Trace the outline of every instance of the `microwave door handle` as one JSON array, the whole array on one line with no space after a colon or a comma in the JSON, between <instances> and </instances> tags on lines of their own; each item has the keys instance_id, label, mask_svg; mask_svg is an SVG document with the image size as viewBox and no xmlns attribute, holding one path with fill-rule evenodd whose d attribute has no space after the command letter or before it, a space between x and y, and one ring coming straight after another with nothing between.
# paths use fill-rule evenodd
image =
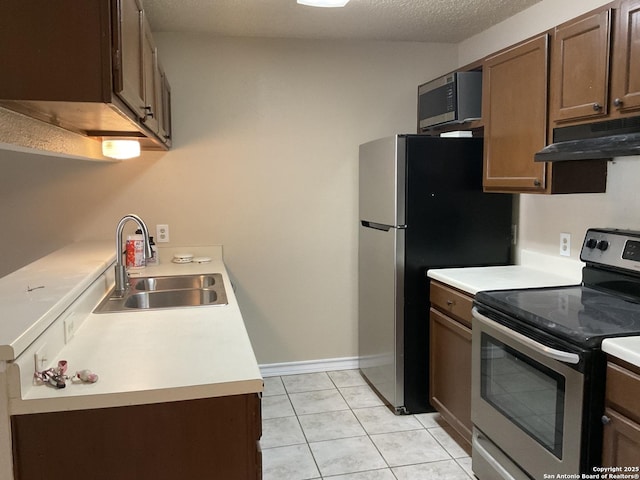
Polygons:
<instances>
[{"instance_id":1,"label":"microwave door handle","mask_svg":"<svg viewBox=\"0 0 640 480\"><path fill-rule=\"evenodd\" d=\"M476 307L473 307L472 312L473 317L480 321L497 330L509 337L526 345L541 354L547 357L564 363L573 364L579 364L580 358L577 354L555 349L544 345L524 335L498 323L479 313Z\"/></svg>"}]
</instances>

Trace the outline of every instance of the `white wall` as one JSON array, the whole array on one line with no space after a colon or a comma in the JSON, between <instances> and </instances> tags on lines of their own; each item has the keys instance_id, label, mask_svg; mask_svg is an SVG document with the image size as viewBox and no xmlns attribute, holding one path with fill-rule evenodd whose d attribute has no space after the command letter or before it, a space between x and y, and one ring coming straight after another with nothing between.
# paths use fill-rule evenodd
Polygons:
<instances>
[{"instance_id":1,"label":"white wall","mask_svg":"<svg viewBox=\"0 0 640 480\"><path fill-rule=\"evenodd\" d=\"M172 245L221 243L259 363L269 363L357 356L357 161L359 144L384 135L415 131L417 85L455 68L458 60L456 46L409 43L353 42L320 42L296 40L224 39L166 33L155 35L171 84L173 96L174 148L166 154L144 154L142 159L109 165L0 151L0 215L7 225L0 235L4 264L25 263L74 239L112 238L118 218L130 211L141 215L151 227L158 223L169 223Z\"/></svg>"},{"instance_id":2,"label":"white wall","mask_svg":"<svg viewBox=\"0 0 640 480\"><path fill-rule=\"evenodd\" d=\"M415 131L415 108L417 85L456 66L455 46L412 44L219 39L163 33L157 39L174 92L175 148L166 159L186 176L171 183L181 197L170 213L173 240L181 243L209 240L225 245L225 257L237 289L238 298L260 363L356 356L357 352L357 163L359 144L380 136Z\"/></svg>"}]
</instances>

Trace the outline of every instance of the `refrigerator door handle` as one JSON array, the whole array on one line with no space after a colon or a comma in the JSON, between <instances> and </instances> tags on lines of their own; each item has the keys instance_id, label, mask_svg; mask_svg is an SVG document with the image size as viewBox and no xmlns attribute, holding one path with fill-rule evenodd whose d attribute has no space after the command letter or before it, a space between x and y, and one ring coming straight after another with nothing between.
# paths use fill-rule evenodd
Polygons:
<instances>
[{"instance_id":1,"label":"refrigerator door handle","mask_svg":"<svg viewBox=\"0 0 640 480\"><path fill-rule=\"evenodd\" d=\"M362 220L361 223L362 227L370 228L383 231L388 231L392 228L401 229L405 229L408 227L405 225L391 226L389 225L376 223L374 222L366 221Z\"/></svg>"}]
</instances>

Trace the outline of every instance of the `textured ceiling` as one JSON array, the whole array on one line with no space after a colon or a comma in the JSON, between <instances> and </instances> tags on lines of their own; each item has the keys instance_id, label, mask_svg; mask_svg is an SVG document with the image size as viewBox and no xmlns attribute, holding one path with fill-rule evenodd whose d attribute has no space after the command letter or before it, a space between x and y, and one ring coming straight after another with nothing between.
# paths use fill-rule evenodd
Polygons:
<instances>
[{"instance_id":1,"label":"textured ceiling","mask_svg":"<svg viewBox=\"0 0 640 480\"><path fill-rule=\"evenodd\" d=\"M344 39L437 42L460 42L542 0L352 0L343 8L319 8L297 5L295 0L144 0L144 5L153 31L184 31L204 33L220 36L274 37L320 39Z\"/></svg>"}]
</instances>

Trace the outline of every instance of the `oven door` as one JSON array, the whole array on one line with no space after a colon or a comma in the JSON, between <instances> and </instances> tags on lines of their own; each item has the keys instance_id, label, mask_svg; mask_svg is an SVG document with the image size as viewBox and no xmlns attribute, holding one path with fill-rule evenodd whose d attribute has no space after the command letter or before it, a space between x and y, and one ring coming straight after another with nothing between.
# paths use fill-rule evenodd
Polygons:
<instances>
[{"instance_id":1,"label":"oven door","mask_svg":"<svg viewBox=\"0 0 640 480\"><path fill-rule=\"evenodd\" d=\"M544 478L544 474L579 473L583 406L584 375L574 368L580 361L579 353L561 351L548 347L481 314L475 306L473 313L472 356L472 419L476 432L473 451L473 467L482 480L486 478L522 478L524 472L533 478ZM493 465L492 474L482 476L488 465ZM499 454L491 455L492 449Z\"/></svg>"}]
</instances>

